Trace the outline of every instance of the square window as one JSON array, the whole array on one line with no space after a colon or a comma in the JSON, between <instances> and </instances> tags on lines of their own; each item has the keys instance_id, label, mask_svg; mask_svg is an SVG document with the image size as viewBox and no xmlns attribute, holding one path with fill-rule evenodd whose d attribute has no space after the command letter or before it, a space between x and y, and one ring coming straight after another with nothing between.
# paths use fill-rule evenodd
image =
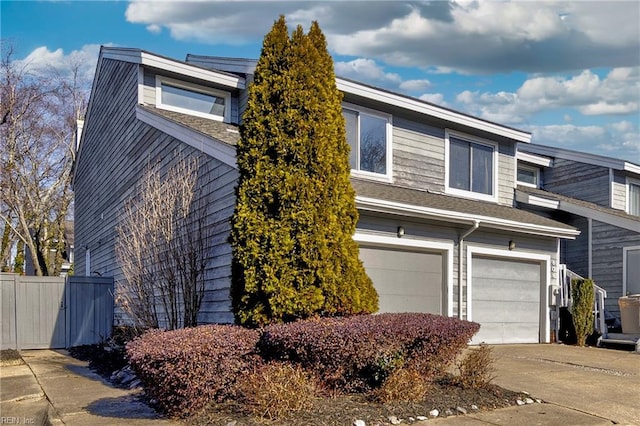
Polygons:
<instances>
[{"instance_id":1,"label":"square window","mask_svg":"<svg viewBox=\"0 0 640 426\"><path fill-rule=\"evenodd\" d=\"M352 170L379 175L388 175L388 157L390 153L388 130L390 122L389 116L352 109L343 108L343 114L345 121L347 140L351 148L350 155L350 163Z\"/></svg>"},{"instance_id":2,"label":"square window","mask_svg":"<svg viewBox=\"0 0 640 426\"><path fill-rule=\"evenodd\" d=\"M494 195L495 165L494 166L496 146L487 144L470 141L450 135L448 135L448 188L454 192L466 192L472 194L478 194L482 198L488 198L493 199Z\"/></svg>"},{"instance_id":3,"label":"square window","mask_svg":"<svg viewBox=\"0 0 640 426\"><path fill-rule=\"evenodd\" d=\"M532 167L520 164L518 164L517 173L517 180L518 184L534 187L539 187L539 174L540 170L536 167Z\"/></svg>"}]
</instances>

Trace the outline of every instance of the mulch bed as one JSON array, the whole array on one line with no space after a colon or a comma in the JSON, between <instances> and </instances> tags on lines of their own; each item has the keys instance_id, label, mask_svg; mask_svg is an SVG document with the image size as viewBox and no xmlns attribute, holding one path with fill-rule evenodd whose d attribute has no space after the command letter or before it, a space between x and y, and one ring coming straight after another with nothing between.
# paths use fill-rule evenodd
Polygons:
<instances>
[{"instance_id":1,"label":"mulch bed","mask_svg":"<svg viewBox=\"0 0 640 426\"><path fill-rule=\"evenodd\" d=\"M389 404L382 404L373 401L365 395L355 395L320 398L315 399L312 409L302 412L295 412L283 419L272 421L251 415L243 404L234 402L220 403L213 403L195 415L185 420L190 424L201 425L270 426L284 425L293 426L306 426L310 425L325 426L352 425L356 418L365 421L368 426L390 424L389 417L394 416L403 420L401 424L411 424L411 418L415 419L419 416L429 417L429 412L435 408L440 412L439 417L447 416L446 411L450 410L453 415L458 415L457 408L462 407L468 412L488 410L516 405L516 400L527 398L526 394L509 391L494 385L479 389L464 389L445 379L433 385L424 401L418 402L397 402ZM70 348L70 354L77 359L88 361L90 367L108 380L113 372L127 365L124 355L124 348L95 345ZM2 351L3 357L13 355L7 352ZM476 405L477 410L470 407Z\"/></svg>"}]
</instances>

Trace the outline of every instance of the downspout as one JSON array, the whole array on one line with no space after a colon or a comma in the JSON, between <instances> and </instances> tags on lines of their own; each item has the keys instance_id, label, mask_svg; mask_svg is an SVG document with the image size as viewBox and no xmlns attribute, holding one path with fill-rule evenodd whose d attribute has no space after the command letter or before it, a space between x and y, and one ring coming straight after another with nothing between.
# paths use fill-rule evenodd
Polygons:
<instances>
[{"instance_id":1,"label":"downspout","mask_svg":"<svg viewBox=\"0 0 640 426\"><path fill-rule=\"evenodd\" d=\"M459 315L459 319L462 319L463 309L463 289L462 285L463 269L462 264L463 266L464 239L477 230L480 224L480 220L474 220L473 226L460 236L458 243L458 252L459 256L458 263L458 281L459 293L458 297Z\"/></svg>"}]
</instances>

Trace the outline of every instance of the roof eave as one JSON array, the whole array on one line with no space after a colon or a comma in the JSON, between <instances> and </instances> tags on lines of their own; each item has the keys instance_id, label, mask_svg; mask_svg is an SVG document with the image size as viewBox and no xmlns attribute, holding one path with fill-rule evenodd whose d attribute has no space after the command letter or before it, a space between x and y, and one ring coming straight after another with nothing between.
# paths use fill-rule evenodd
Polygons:
<instances>
[{"instance_id":1,"label":"roof eave","mask_svg":"<svg viewBox=\"0 0 640 426\"><path fill-rule=\"evenodd\" d=\"M358 209L384 213L397 214L401 215L454 223L467 224L479 221L481 227L511 231L541 236L568 239L575 239L581 232L576 229L559 228L520 222L505 219L432 208L366 197L356 195L356 205Z\"/></svg>"},{"instance_id":2,"label":"roof eave","mask_svg":"<svg viewBox=\"0 0 640 426\"><path fill-rule=\"evenodd\" d=\"M349 80L337 77L336 81L338 89L346 93L366 98L438 118L456 124L470 127L496 135L512 139L519 142L527 143L531 142L531 134L527 132L511 128L477 118L415 99L390 92L378 89Z\"/></svg>"}]
</instances>

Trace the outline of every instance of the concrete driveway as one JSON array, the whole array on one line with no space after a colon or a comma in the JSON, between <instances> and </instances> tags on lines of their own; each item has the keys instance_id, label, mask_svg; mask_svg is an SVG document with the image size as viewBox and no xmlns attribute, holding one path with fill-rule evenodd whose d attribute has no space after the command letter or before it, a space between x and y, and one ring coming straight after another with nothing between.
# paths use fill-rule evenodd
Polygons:
<instances>
[{"instance_id":1,"label":"concrete driveway","mask_svg":"<svg viewBox=\"0 0 640 426\"><path fill-rule=\"evenodd\" d=\"M505 388L517 391L526 391L548 403L583 413L619 424L628 425L640 425L640 354L626 351L588 347L585 348L555 344L537 345L502 345L493 347L496 360L496 374L495 383Z\"/></svg>"}]
</instances>

